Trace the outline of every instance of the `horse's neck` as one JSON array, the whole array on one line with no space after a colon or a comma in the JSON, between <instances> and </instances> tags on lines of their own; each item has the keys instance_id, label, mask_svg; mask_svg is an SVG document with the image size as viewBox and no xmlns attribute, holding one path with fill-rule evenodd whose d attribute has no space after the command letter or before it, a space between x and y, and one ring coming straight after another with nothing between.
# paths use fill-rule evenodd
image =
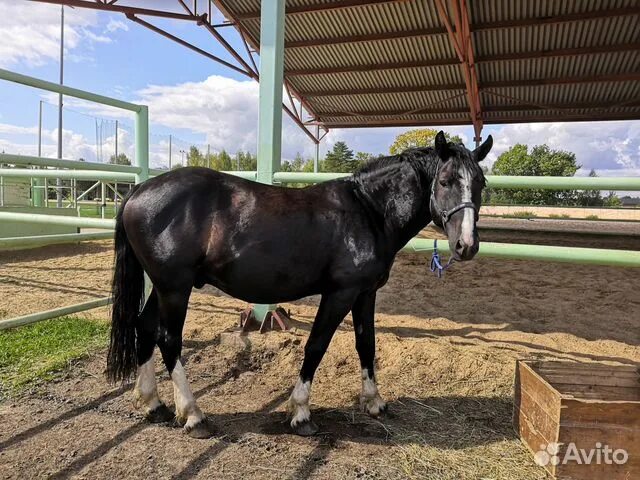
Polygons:
<instances>
[{"instance_id":1,"label":"horse's neck","mask_svg":"<svg viewBox=\"0 0 640 480\"><path fill-rule=\"evenodd\" d=\"M430 187L432 179L428 169L421 173L417 172L410 164L400 165L397 171L383 171L378 176L374 173L361 183L361 188L365 193L367 200L372 207L384 220L385 233L390 236L395 246L399 249L411 238L427 225L431 219L429 211Z\"/></svg>"}]
</instances>

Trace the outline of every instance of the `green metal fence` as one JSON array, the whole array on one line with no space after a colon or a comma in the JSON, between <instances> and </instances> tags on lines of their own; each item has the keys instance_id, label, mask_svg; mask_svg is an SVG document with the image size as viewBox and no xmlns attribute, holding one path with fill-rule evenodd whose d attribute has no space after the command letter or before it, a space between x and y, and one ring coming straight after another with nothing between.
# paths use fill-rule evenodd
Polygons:
<instances>
[{"instance_id":1,"label":"green metal fence","mask_svg":"<svg viewBox=\"0 0 640 480\"><path fill-rule=\"evenodd\" d=\"M0 176L104 180L139 183L152 176L162 174L165 170L149 169L148 120L147 107L60 85L0 69L0 78L5 80L131 111L135 113L135 166L125 166L7 154L0 154L0 164L40 166L44 169L0 168ZM580 263L632 267L640 267L640 252L631 251L482 242L478 255L502 258ZM0 220L105 229L105 232L99 232L0 239L0 248L14 248L21 245L39 246L56 243L73 242L111 237L115 220L71 217L39 214L0 212ZM574 189L598 189L640 191L640 178L626 177L537 177L487 176L488 186L494 188ZM31 323L67 314L80 312L109 304L109 298L105 298L48 311L0 321L0 329ZM343 177L349 174L333 173L273 172L273 183L295 183L312 184ZM434 241L430 239L414 238L403 250L411 252L431 252L434 248ZM225 172L253 181L257 180L257 172ZM448 252L447 242L441 242L439 248Z\"/></svg>"}]
</instances>

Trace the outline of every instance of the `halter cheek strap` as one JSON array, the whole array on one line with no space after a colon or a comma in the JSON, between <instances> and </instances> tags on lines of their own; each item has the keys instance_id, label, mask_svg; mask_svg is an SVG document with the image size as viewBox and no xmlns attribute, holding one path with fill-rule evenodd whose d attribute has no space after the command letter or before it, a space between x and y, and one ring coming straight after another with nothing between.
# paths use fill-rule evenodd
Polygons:
<instances>
[{"instance_id":1,"label":"halter cheek strap","mask_svg":"<svg viewBox=\"0 0 640 480\"><path fill-rule=\"evenodd\" d=\"M450 209L446 210L440 208L437 204L435 197L435 184L437 180L440 169L441 163L439 161L437 170L432 183L430 201L431 206L433 210L437 213L441 220L442 226L444 228L447 222L448 222L452 215L459 211L468 208L472 208L477 214L477 209L476 205L472 202L463 202Z\"/></svg>"}]
</instances>

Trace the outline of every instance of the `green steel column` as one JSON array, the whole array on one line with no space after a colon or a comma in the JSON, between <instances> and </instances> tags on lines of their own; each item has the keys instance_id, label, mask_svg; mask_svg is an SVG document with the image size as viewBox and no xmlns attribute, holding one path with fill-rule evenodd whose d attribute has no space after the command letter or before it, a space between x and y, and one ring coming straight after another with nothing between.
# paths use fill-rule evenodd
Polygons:
<instances>
[{"instance_id":1,"label":"green steel column","mask_svg":"<svg viewBox=\"0 0 640 480\"><path fill-rule=\"evenodd\" d=\"M273 174L280 169L281 157L283 68L285 15L285 0L261 0L260 62L258 143L257 156L257 182L273 184ZM254 315L258 322L262 322L268 312L275 309L277 305L255 305L253 311Z\"/></svg>"},{"instance_id":2,"label":"green steel column","mask_svg":"<svg viewBox=\"0 0 640 480\"><path fill-rule=\"evenodd\" d=\"M135 144L136 166L140 168L140 172L136 176L136 183L141 183L149 178L149 131L148 108L147 106L142 105L136 113L135 120Z\"/></svg>"},{"instance_id":3,"label":"green steel column","mask_svg":"<svg viewBox=\"0 0 640 480\"><path fill-rule=\"evenodd\" d=\"M257 182L273 184L273 173L279 170L281 153L283 68L285 13L285 0L261 0L260 66L258 143L257 158Z\"/></svg>"}]
</instances>

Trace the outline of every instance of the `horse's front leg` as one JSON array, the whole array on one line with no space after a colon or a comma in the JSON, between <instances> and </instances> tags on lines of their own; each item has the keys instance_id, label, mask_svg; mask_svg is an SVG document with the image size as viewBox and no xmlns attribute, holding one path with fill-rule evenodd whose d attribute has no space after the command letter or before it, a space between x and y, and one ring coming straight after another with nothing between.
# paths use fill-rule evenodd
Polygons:
<instances>
[{"instance_id":1,"label":"horse's front leg","mask_svg":"<svg viewBox=\"0 0 640 480\"><path fill-rule=\"evenodd\" d=\"M374 367L375 359L375 335L374 322L376 291L362 293L355 302L352 311L355 335L356 339L356 348L360 358L362 378L362 392L360 398L360 403L363 410L375 417L386 411L387 406L379 394L375 379Z\"/></svg>"},{"instance_id":2,"label":"horse's front leg","mask_svg":"<svg viewBox=\"0 0 640 480\"><path fill-rule=\"evenodd\" d=\"M297 434L306 436L315 434L318 430L317 425L312 421L309 406L309 400L311 385L315 372L321 361L337 328L350 310L357 295L357 291L349 290L343 290L323 295L320 304L310 335L305 347L305 356L298 380L289 399L289 408L292 414L291 427Z\"/></svg>"}]
</instances>

